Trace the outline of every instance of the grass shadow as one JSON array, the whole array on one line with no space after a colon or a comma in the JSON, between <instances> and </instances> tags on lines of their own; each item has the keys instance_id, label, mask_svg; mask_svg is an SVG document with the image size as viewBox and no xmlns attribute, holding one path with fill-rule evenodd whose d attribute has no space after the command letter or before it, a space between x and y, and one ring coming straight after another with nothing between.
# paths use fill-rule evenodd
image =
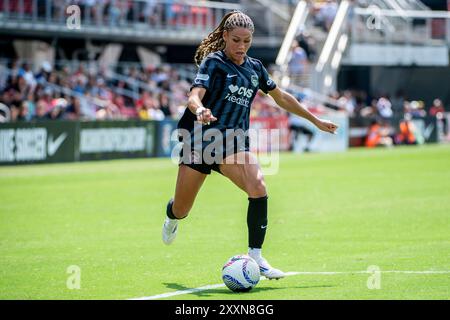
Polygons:
<instances>
[{"instance_id":1,"label":"grass shadow","mask_svg":"<svg viewBox=\"0 0 450 320\"><path fill-rule=\"evenodd\" d=\"M240 295L246 295L250 293L255 293L259 292L279 290L292 289L298 289L321 288L325 288L336 287L332 285L313 285L313 286L277 287L254 287L251 291L238 293L232 291L225 287L221 288L217 288L209 289L188 293L185 295L193 295L199 297L210 297L214 295L221 294L233 296L238 299ZM173 289L178 291L187 290L192 290L196 288L190 288L180 284L176 283L162 283L169 289Z\"/></svg>"}]
</instances>

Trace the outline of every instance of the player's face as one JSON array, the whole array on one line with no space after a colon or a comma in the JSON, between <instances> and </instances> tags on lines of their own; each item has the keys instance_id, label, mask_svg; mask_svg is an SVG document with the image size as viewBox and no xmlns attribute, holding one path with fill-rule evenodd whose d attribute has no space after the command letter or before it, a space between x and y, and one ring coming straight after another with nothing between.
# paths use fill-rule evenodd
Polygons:
<instances>
[{"instance_id":1,"label":"player's face","mask_svg":"<svg viewBox=\"0 0 450 320\"><path fill-rule=\"evenodd\" d=\"M226 45L225 49L227 53L231 58L233 60L239 62L243 62L246 54L249 49L251 45L252 39L252 35L251 31L245 28L236 28L229 31L224 31L224 38Z\"/></svg>"}]
</instances>

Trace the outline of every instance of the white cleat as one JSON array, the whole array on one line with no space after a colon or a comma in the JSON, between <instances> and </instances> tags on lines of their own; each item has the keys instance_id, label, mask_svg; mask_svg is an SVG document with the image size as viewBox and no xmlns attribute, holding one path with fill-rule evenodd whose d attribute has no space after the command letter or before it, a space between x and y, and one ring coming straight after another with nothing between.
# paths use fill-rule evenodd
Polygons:
<instances>
[{"instance_id":1,"label":"white cleat","mask_svg":"<svg viewBox=\"0 0 450 320\"><path fill-rule=\"evenodd\" d=\"M174 240L176 236L178 227L178 220L173 220L166 217L162 230L162 238L163 242L167 245L170 245Z\"/></svg>"},{"instance_id":2,"label":"white cleat","mask_svg":"<svg viewBox=\"0 0 450 320\"><path fill-rule=\"evenodd\" d=\"M285 274L281 270L274 268L268 263L266 259L262 258L255 260L258 264L260 269L260 275L264 276L268 279L270 280L275 279L277 280L285 277Z\"/></svg>"}]
</instances>

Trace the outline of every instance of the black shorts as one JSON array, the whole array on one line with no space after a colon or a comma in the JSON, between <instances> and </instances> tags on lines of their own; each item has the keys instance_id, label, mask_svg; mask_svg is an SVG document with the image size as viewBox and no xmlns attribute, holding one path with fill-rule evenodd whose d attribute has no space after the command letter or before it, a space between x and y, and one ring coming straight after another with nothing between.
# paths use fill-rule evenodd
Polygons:
<instances>
[{"instance_id":1,"label":"black shorts","mask_svg":"<svg viewBox=\"0 0 450 320\"><path fill-rule=\"evenodd\" d=\"M209 149L208 143L195 144L193 139L187 141L187 144L180 135L178 139L179 142L183 142L183 147L180 152L180 160L179 165L184 164L195 170L204 174L211 174L211 171L215 171L221 174L220 167L226 157L227 157L240 152L248 152L250 149L250 144L249 137L241 134L239 137L235 137L229 141L225 139L219 144L218 148L213 151ZM184 155L182 150L185 150L188 154Z\"/></svg>"},{"instance_id":2,"label":"black shorts","mask_svg":"<svg viewBox=\"0 0 450 320\"><path fill-rule=\"evenodd\" d=\"M223 175L218 164L214 164L210 165L206 164L186 164L180 163L180 165L185 165L200 173L209 175L213 171L215 171Z\"/></svg>"},{"instance_id":3,"label":"black shorts","mask_svg":"<svg viewBox=\"0 0 450 320\"><path fill-rule=\"evenodd\" d=\"M220 161L205 161L205 159L198 154L204 150L199 151L188 149L189 153L188 157L183 155L183 149L181 149L180 154L180 158L179 165L185 165L195 170L204 174L211 174L211 171L215 171L221 174L223 174L220 169L220 166L227 157L241 152L249 152L250 150L249 146L246 142L245 146L241 146L233 145L232 149L228 149L228 152L224 152L221 156Z\"/></svg>"},{"instance_id":4,"label":"black shorts","mask_svg":"<svg viewBox=\"0 0 450 320\"><path fill-rule=\"evenodd\" d=\"M198 158L197 152L195 151L191 151L191 155L188 157L183 157L183 150L181 150L180 153L180 160L179 165L185 165L199 172L207 175L211 174L211 171L215 171L221 174L223 173L220 170L220 164L218 163L213 163L209 164L204 162L205 161L198 161L197 156Z\"/></svg>"}]
</instances>

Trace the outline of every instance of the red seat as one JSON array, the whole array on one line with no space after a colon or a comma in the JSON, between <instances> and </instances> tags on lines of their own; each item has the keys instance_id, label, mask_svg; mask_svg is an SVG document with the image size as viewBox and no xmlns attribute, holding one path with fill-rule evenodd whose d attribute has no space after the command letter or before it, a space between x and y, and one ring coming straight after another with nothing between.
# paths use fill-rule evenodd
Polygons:
<instances>
[{"instance_id":1,"label":"red seat","mask_svg":"<svg viewBox=\"0 0 450 320\"><path fill-rule=\"evenodd\" d=\"M20 1L17 0L13 1L9 0L9 6L7 9L7 0L0 0L0 11L6 11L8 8L8 12L19 13L20 11ZM23 0L23 12L27 14L31 14L32 12L32 0Z\"/></svg>"}]
</instances>

